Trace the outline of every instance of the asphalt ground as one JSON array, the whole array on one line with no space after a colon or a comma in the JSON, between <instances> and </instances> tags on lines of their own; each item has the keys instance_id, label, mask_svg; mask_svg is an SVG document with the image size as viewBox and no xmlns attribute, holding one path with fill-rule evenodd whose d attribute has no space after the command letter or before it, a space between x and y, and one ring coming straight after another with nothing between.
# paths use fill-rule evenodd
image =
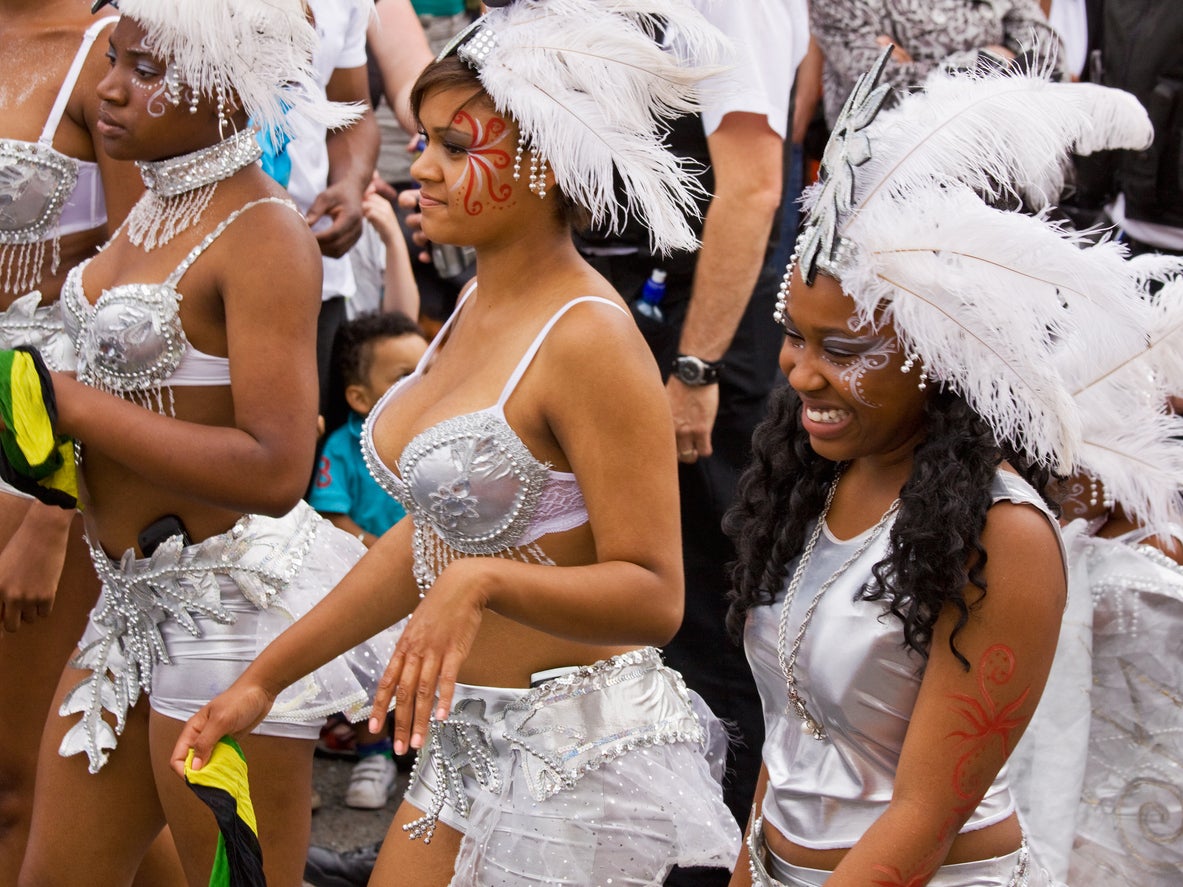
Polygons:
<instances>
[{"instance_id":1,"label":"asphalt ground","mask_svg":"<svg viewBox=\"0 0 1183 887\"><path fill-rule=\"evenodd\" d=\"M321 797L322 805L312 813L311 828L311 844L327 847L342 852L369 845L383 839L407 785L409 773L401 768L396 779L394 792L384 808L377 810L359 810L346 807L343 800L354 762L350 759L321 757L314 758L313 785Z\"/></svg>"}]
</instances>

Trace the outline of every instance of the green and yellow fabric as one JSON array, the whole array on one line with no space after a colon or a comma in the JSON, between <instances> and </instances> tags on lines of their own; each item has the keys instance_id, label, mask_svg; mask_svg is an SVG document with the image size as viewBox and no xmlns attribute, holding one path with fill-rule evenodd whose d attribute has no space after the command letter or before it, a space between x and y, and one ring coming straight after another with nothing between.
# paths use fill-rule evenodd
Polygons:
<instances>
[{"instance_id":1,"label":"green and yellow fabric","mask_svg":"<svg viewBox=\"0 0 1183 887\"><path fill-rule=\"evenodd\" d=\"M191 769L193 753L191 748L186 759L185 776L187 784L213 812L220 830L209 887L266 887L256 820L250 796L246 761L241 748L231 736L224 736L215 746L208 761L197 772Z\"/></svg>"},{"instance_id":2,"label":"green and yellow fabric","mask_svg":"<svg viewBox=\"0 0 1183 887\"><path fill-rule=\"evenodd\" d=\"M53 384L46 365L35 349L23 346L12 350L0 350L0 420L4 424L0 434L0 477L16 488L47 503L70 509L77 507L78 488L72 440L56 433L57 410Z\"/></svg>"}]
</instances>

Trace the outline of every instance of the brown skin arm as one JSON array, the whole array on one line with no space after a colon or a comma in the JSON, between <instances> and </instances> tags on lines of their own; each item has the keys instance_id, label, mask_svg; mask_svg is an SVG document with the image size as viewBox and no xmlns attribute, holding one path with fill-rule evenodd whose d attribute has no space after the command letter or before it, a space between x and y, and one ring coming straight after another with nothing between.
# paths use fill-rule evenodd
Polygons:
<instances>
[{"instance_id":1,"label":"brown skin arm","mask_svg":"<svg viewBox=\"0 0 1183 887\"><path fill-rule=\"evenodd\" d=\"M203 256L207 267L217 267L216 282L224 306L226 338L231 369L235 426L226 427L207 425L167 417L55 373L60 430L139 474L150 484L226 509L275 515L285 514L300 498L307 483L315 442L316 393L314 360L301 358L312 354L321 272L315 250L294 247L311 237L299 216L283 205L256 206ZM234 261L230 253L252 256L250 262Z\"/></svg>"},{"instance_id":2,"label":"brown skin arm","mask_svg":"<svg viewBox=\"0 0 1183 887\"><path fill-rule=\"evenodd\" d=\"M782 196L783 140L769 125L765 116L746 112L728 113L707 140L711 166L715 177L715 190L706 214L690 302L679 342L679 352L714 362L722 358L728 348L746 308L761 269L773 221ZM689 388L672 375L665 386L676 429L676 453L695 451L702 457L711 455L711 435L718 408L718 385Z\"/></svg>"},{"instance_id":3,"label":"brown skin arm","mask_svg":"<svg viewBox=\"0 0 1183 887\"><path fill-rule=\"evenodd\" d=\"M417 125L410 108L409 95L414 82L433 56L426 37L410 0L384 0L376 6L376 12L367 29L367 42L381 72L386 98L401 126L408 133L416 133Z\"/></svg>"},{"instance_id":4,"label":"brown skin arm","mask_svg":"<svg viewBox=\"0 0 1183 887\"><path fill-rule=\"evenodd\" d=\"M760 769L753 802L753 812L744 833L744 839L729 882L729 887L751 887L752 881L749 859L748 838L763 804L763 800L767 787L768 775L766 766L762 763Z\"/></svg>"},{"instance_id":5,"label":"brown skin arm","mask_svg":"<svg viewBox=\"0 0 1183 887\"><path fill-rule=\"evenodd\" d=\"M901 755L893 797L889 807L842 860L826 884L841 887L880 885L924 885L945 861L962 825L979 803L1019 739L1035 709L1052 662L1066 595L1066 582L1053 528L1034 508L1002 502L990 510L981 542L989 554L985 571L988 592L957 639L958 648L971 664L968 673L949 651L948 639L954 623L952 611L943 612L934 632L932 651ZM1018 847L1017 825L1011 846L997 847L997 856ZM972 601L978 592L971 588L968 593Z\"/></svg>"},{"instance_id":6,"label":"brown skin arm","mask_svg":"<svg viewBox=\"0 0 1183 887\"><path fill-rule=\"evenodd\" d=\"M380 136L377 124L369 104L367 70L365 66L353 68L337 68L326 87L326 93L330 101L360 103L366 107L363 116L350 126L328 132L326 139L329 162L328 184L325 190L319 194L305 215L310 226L326 215L332 221L328 227L315 232L322 254L331 257L342 257L357 242L362 232L363 197L372 177L378 155Z\"/></svg>"},{"instance_id":7,"label":"brown skin arm","mask_svg":"<svg viewBox=\"0 0 1183 887\"><path fill-rule=\"evenodd\" d=\"M22 623L48 616L52 609L65 557L68 535L74 515L72 511L32 501L28 503L24 516L12 537L0 552L0 635L17 631ZM21 507L18 499L0 493L6 500L11 499L17 508Z\"/></svg>"}]
</instances>

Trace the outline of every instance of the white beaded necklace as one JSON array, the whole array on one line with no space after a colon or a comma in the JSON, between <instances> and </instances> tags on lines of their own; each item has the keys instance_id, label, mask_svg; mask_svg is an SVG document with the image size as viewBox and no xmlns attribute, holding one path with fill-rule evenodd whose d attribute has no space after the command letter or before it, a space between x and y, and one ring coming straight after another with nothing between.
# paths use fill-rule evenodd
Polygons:
<instances>
[{"instance_id":1,"label":"white beaded necklace","mask_svg":"<svg viewBox=\"0 0 1183 887\"><path fill-rule=\"evenodd\" d=\"M804 699L798 689L794 670L806 632L816 609L825 593L848 568L861 557L887 526L899 507L899 498L894 500L879 520L866 535L854 553L820 585L805 613L788 656L786 650L788 616L809 560L819 539L838 486L841 475L840 470L831 485L811 536L802 551L784 597L778 625L778 657L786 683L788 698L786 713L790 716L797 715L802 721L802 729L820 741L826 737L824 726L809 712Z\"/></svg>"}]
</instances>

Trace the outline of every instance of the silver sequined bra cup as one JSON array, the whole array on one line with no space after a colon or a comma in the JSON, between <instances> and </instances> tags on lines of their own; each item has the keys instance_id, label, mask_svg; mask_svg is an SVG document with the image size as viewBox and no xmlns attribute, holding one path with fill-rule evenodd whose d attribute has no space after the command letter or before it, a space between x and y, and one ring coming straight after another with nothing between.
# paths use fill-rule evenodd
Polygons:
<instances>
[{"instance_id":1,"label":"silver sequined bra cup","mask_svg":"<svg viewBox=\"0 0 1183 887\"><path fill-rule=\"evenodd\" d=\"M544 535L578 527L587 522L586 506L576 478L572 473L555 471L533 456L505 419L504 406L554 324L574 305L588 301L601 302L623 311L617 304L594 296L573 299L550 318L518 364L494 406L445 420L415 436L399 457L397 474L380 458L373 444L373 425L402 385L419 376L446 335L451 322L441 330L413 374L388 391L372 410L363 428L362 443L365 460L376 481L406 508L416 526L413 547L415 576L422 593L457 554L510 557L536 563L553 563L534 543ZM463 302L451 316L458 316Z\"/></svg>"}]
</instances>

